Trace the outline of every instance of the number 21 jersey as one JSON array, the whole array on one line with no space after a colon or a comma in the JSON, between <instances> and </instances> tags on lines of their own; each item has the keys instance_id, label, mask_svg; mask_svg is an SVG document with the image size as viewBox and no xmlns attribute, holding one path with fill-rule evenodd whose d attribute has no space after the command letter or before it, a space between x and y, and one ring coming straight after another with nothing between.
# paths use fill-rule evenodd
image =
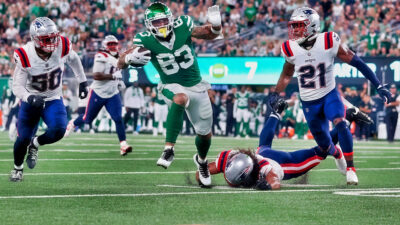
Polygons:
<instances>
[{"instance_id":1,"label":"number 21 jersey","mask_svg":"<svg viewBox=\"0 0 400 225\"><path fill-rule=\"evenodd\" d=\"M318 33L314 45L308 50L300 46L297 42L289 40L284 42L281 47L282 54L287 62L295 65L295 72L297 76L301 100L306 101L310 101L322 98L323 97L335 88L335 80L333 72L334 60L337 54L340 43L340 38L336 33L332 32Z\"/></svg>"}]
</instances>

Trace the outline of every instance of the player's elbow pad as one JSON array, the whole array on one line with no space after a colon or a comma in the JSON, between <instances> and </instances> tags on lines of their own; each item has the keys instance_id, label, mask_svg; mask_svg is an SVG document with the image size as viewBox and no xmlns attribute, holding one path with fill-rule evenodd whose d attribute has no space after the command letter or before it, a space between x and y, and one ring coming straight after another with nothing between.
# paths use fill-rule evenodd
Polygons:
<instances>
[{"instance_id":1,"label":"player's elbow pad","mask_svg":"<svg viewBox=\"0 0 400 225\"><path fill-rule=\"evenodd\" d=\"M366 78L372 82L375 87L377 87L380 85L380 81L377 78L375 74L366 64L363 60L356 55L355 54L349 64L353 66L359 70Z\"/></svg>"}]
</instances>

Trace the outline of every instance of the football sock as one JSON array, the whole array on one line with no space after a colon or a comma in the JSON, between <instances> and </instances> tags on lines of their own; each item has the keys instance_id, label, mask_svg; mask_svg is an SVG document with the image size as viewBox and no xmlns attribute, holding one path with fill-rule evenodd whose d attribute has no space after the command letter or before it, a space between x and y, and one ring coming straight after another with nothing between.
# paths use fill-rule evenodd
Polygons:
<instances>
[{"instance_id":1,"label":"football sock","mask_svg":"<svg viewBox=\"0 0 400 225\"><path fill-rule=\"evenodd\" d=\"M23 170L23 164L22 164L19 166L18 166L14 164L14 169L19 170Z\"/></svg>"},{"instance_id":2,"label":"football sock","mask_svg":"<svg viewBox=\"0 0 400 225\"><path fill-rule=\"evenodd\" d=\"M166 129L167 129L166 136L166 142L175 143L178 136L182 128L183 124L183 119L184 107L173 102L170 108L167 116Z\"/></svg>"},{"instance_id":3,"label":"football sock","mask_svg":"<svg viewBox=\"0 0 400 225\"><path fill-rule=\"evenodd\" d=\"M211 138L202 138L196 135L195 142L197 149L198 154L200 158L205 159L206 159L207 154L211 144ZM200 162L200 159L199 160Z\"/></svg>"},{"instance_id":4,"label":"football sock","mask_svg":"<svg viewBox=\"0 0 400 225\"><path fill-rule=\"evenodd\" d=\"M84 114L79 115L73 122L73 123L75 127L79 127L83 125L84 124L83 115Z\"/></svg>"},{"instance_id":5,"label":"football sock","mask_svg":"<svg viewBox=\"0 0 400 225\"><path fill-rule=\"evenodd\" d=\"M241 124L243 122L237 122L235 128L235 136L237 136L241 134L240 130Z\"/></svg>"},{"instance_id":6,"label":"football sock","mask_svg":"<svg viewBox=\"0 0 400 225\"><path fill-rule=\"evenodd\" d=\"M330 155L331 155L336 159L338 159L340 157L340 153L335 147L335 145L333 145L333 142L330 146L328 151Z\"/></svg>"},{"instance_id":7,"label":"football sock","mask_svg":"<svg viewBox=\"0 0 400 225\"><path fill-rule=\"evenodd\" d=\"M330 131L330 135L333 143L335 145L337 144L339 140L338 137L338 130L336 127L334 128Z\"/></svg>"},{"instance_id":8,"label":"football sock","mask_svg":"<svg viewBox=\"0 0 400 225\"><path fill-rule=\"evenodd\" d=\"M154 128L158 129L159 123L159 122L154 121L153 124L153 128Z\"/></svg>"},{"instance_id":9,"label":"football sock","mask_svg":"<svg viewBox=\"0 0 400 225\"><path fill-rule=\"evenodd\" d=\"M125 129L122 119L122 118L118 119L117 119L114 121L116 126L116 130L119 140L119 141L123 141L126 140L126 136Z\"/></svg>"},{"instance_id":10,"label":"football sock","mask_svg":"<svg viewBox=\"0 0 400 225\"><path fill-rule=\"evenodd\" d=\"M327 156L328 155L327 152L322 151L317 145L316 147L312 148L317 156L323 157L325 159Z\"/></svg>"},{"instance_id":11,"label":"football sock","mask_svg":"<svg viewBox=\"0 0 400 225\"><path fill-rule=\"evenodd\" d=\"M38 137L34 137L33 141L32 142L35 147L39 147L40 145L38 142Z\"/></svg>"},{"instance_id":12,"label":"football sock","mask_svg":"<svg viewBox=\"0 0 400 225\"><path fill-rule=\"evenodd\" d=\"M245 136L249 134L249 122L244 122L243 125L243 132Z\"/></svg>"},{"instance_id":13,"label":"football sock","mask_svg":"<svg viewBox=\"0 0 400 225\"><path fill-rule=\"evenodd\" d=\"M275 130L279 122L279 117L273 114L271 114L268 118L268 119L263 128L260 135L259 142L259 146L271 146L273 138L274 138Z\"/></svg>"},{"instance_id":14,"label":"football sock","mask_svg":"<svg viewBox=\"0 0 400 225\"><path fill-rule=\"evenodd\" d=\"M353 157L353 141L352 136L347 126L345 121L341 121L343 122L338 123L335 128L337 128L338 134L338 138L340 146L341 147L346 160L347 164L348 167L352 167L354 166Z\"/></svg>"},{"instance_id":15,"label":"football sock","mask_svg":"<svg viewBox=\"0 0 400 225\"><path fill-rule=\"evenodd\" d=\"M24 161L24 158L27 152L27 146L29 145L30 141L31 140L26 138L24 139L18 137L14 145L13 156L14 154L14 165L22 165Z\"/></svg>"}]
</instances>

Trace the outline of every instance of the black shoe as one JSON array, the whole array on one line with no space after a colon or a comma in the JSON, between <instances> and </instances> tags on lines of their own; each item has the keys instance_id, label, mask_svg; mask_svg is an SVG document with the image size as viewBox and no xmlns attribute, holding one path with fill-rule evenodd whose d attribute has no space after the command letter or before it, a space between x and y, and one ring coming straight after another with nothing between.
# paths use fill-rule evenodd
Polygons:
<instances>
[{"instance_id":1,"label":"black shoe","mask_svg":"<svg viewBox=\"0 0 400 225\"><path fill-rule=\"evenodd\" d=\"M350 121L350 122L354 121L357 123L364 123L368 125L373 123L373 121L368 115L363 112L362 112L357 108L348 108L346 111L346 119Z\"/></svg>"},{"instance_id":2,"label":"black shoe","mask_svg":"<svg viewBox=\"0 0 400 225\"><path fill-rule=\"evenodd\" d=\"M38 149L33 143L34 138L32 138L30 143L28 147L28 154L26 160L26 162L29 168L32 169L35 167L38 159Z\"/></svg>"}]
</instances>

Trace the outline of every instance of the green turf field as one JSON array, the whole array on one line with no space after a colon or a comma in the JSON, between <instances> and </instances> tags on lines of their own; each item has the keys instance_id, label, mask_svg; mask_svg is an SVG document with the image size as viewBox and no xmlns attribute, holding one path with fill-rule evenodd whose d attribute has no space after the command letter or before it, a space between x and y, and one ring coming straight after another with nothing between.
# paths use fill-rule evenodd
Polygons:
<instances>
[{"instance_id":1,"label":"green turf field","mask_svg":"<svg viewBox=\"0 0 400 225\"><path fill-rule=\"evenodd\" d=\"M163 138L144 135L136 136L128 135L128 142L134 146L134 152L123 158L119 156L119 145L115 134L74 134L58 143L40 148L38 165L31 171L25 164L24 181L19 183L12 183L7 180L13 165L12 145L6 133L0 133L0 224L400 224L400 143L390 144L375 141L355 143L355 163L358 170L359 186L346 187L345 178L335 168L334 162L330 157L309 173L307 178L291 180L279 191L260 191L229 188L225 183L221 174L213 177L213 189L199 189L194 180L195 166L191 158L195 152L194 137L179 137L176 149L176 159L167 171L155 165L163 147ZM257 139L243 140L215 137L208 157L213 160L221 150L237 147L256 147ZM293 150L313 146L314 141L296 141L284 139L274 141L274 148L284 150Z\"/></svg>"}]
</instances>

